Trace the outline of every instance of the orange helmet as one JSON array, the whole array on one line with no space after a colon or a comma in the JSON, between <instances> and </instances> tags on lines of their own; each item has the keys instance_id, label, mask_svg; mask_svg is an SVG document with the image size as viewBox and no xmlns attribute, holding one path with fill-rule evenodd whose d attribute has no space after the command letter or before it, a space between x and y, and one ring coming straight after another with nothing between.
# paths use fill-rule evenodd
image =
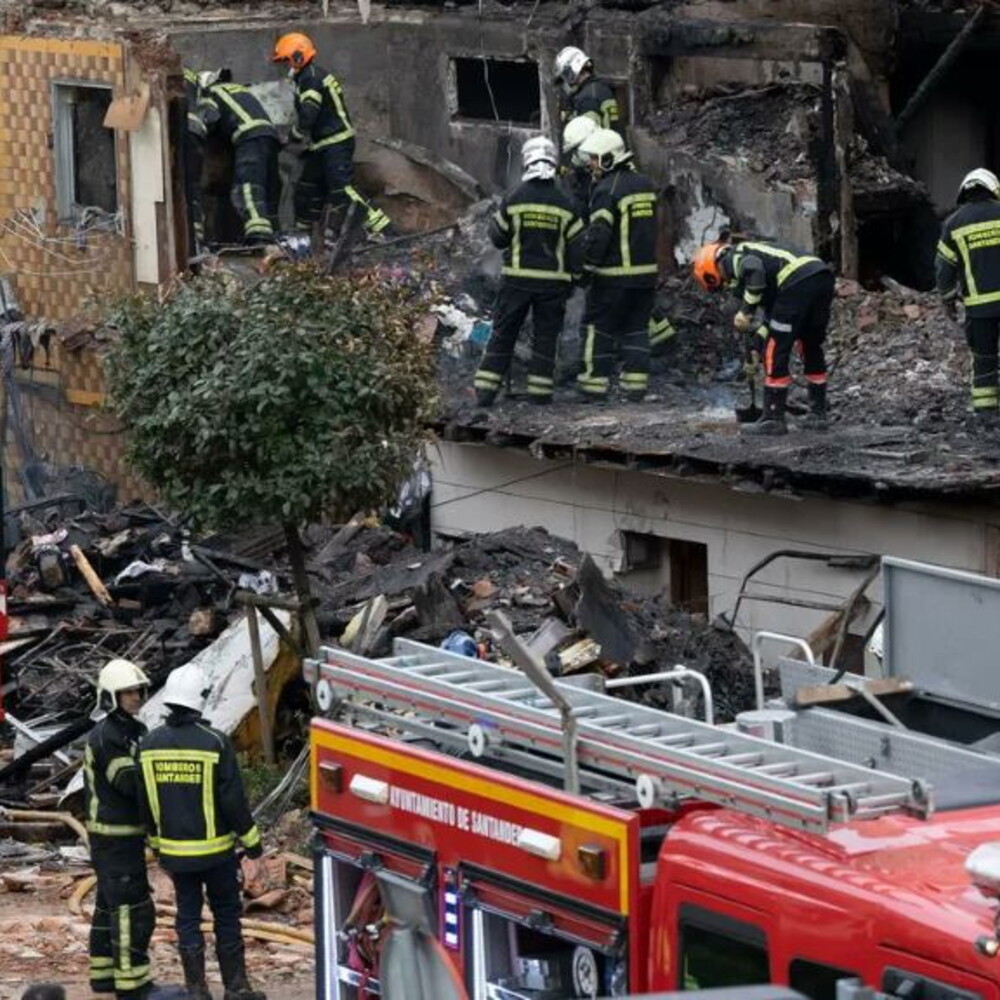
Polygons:
<instances>
[{"instance_id":1,"label":"orange helmet","mask_svg":"<svg viewBox=\"0 0 1000 1000\"><path fill-rule=\"evenodd\" d=\"M727 244L719 242L714 242L702 246L694 255L693 264L693 273L696 281L704 290L713 291L718 289L724 284L724 278L719 268L719 259Z\"/></svg>"},{"instance_id":2,"label":"orange helmet","mask_svg":"<svg viewBox=\"0 0 1000 1000\"><path fill-rule=\"evenodd\" d=\"M281 36L277 41L271 58L273 62L288 62L294 69L300 69L308 65L315 57L317 53L315 46L309 37L303 33L293 32Z\"/></svg>"}]
</instances>

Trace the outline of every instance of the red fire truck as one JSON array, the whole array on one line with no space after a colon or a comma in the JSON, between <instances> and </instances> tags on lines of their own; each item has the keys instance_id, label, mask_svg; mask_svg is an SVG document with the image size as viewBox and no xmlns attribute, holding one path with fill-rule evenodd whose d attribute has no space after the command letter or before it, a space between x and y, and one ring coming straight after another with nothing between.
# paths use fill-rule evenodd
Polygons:
<instances>
[{"instance_id":1,"label":"red fire truck","mask_svg":"<svg viewBox=\"0 0 1000 1000\"><path fill-rule=\"evenodd\" d=\"M311 792L316 830L317 996L325 1000L467 995L474 1000L539 1000L776 983L816 1000L898 997L914 1000L1000 1000L996 920L1000 878L1000 762L960 733L1000 731L1000 712L900 682L896 699L877 700L861 678L845 678L809 660L781 660L782 700L727 726L711 725L551 678L519 647L520 671L397 639L392 657L376 661L331 648L306 669L324 715L312 724ZM390 972L379 949L388 923L422 935L446 962L438 992L400 989L400 967L418 969L415 958ZM847 684L859 697L799 704L801 691Z\"/></svg>"}]
</instances>

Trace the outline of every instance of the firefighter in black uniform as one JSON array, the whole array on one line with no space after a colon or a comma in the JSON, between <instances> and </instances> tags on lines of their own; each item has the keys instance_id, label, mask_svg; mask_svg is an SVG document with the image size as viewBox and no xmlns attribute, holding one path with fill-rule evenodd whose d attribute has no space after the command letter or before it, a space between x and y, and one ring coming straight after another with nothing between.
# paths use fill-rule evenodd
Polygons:
<instances>
[{"instance_id":1,"label":"firefighter in black uniform","mask_svg":"<svg viewBox=\"0 0 1000 1000\"><path fill-rule=\"evenodd\" d=\"M254 822L242 784L234 749L228 737L207 725L201 715L207 691L204 675L199 665L191 663L172 671L164 688L163 701L171 711L165 723L151 732L142 742L140 756L151 844L174 883L177 903L176 929L186 984L191 1000L211 1000L205 978L205 948L200 925L205 893L213 914L217 956L225 989L225 1000L265 1000L264 994L252 988L247 976L240 920L242 905L236 846L240 846L250 860L261 857L261 834ZM255 859L249 867L258 869Z\"/></svg>"},{"instance_id":2,"label":"firefighter in black uniform","mask_svg":"<svg viewBox=\"0 0 1000 1000\"><path fill-rule=\"evenodd\" d=\"M346 105L341 84L337 77L314 62L317 52L309 37L301 33L289 33L278 39L271 60L287 66L296 86L295 105L298 122L292 132L292 139L308 142L301 173L295 189L295 210L297 223L301 229L310 229L320 218L327 202L338 211L346 210L353 204L361 214L364 227L371 237L384 232L391 222L385 213L368 203L353 185L355 133Z\"/></svg>"},{"instance_id":3,"label":"firefighter in black uniform","mask_svg":"<svg viewBox=\"0 0 1000 1000\"><path fill-rule=\"evenodd\" d=\"M595 76L592 60L579 48L567 45L557 54L554 65L554 81L559 87L564 103L562 118L564 124L575 117L585 115L592 118L602 128L620 131L622 126L618 103L613 90L607 82Z\"/></svg>"},{"instance_id":4,"label":"firefighter in black uniform","mask_svg":"<svg viewBox=\"0 0 1000 1000\"><path fill-rule=\"evenodd\" d=\"M493 244L504 251L503 277L496 305L493 331L474 379L479 406L492 406L509 367L519 331L530 311L533 323L532 353L527 386L530 401L544 405L552 401L558 340L563 326L566 304L574 277L579 271L583 224L572 201L556 183L558 153L553 143L542 135L527 140L522 149L523 182L505 197L490 222L489 235Z\"/></svg>"},{"instance_id":5,"label":"firefighter in black uniform","mask_svg":"<svg viewBox=\"0 0 1000 1000\"><path fill-rule=\"evenodd\" d=\"M196 247L204 241L204 214L201 183L203 169L207 131L201 108L202 92L198 74L189 68L184 68L184 75L187 112L187 122L183 145L184 155L185 195Z\"/></svg>"},{"instance_id":6,"label":"firefighter in black uniform","mask_svg":"<svg viewBox=\"0 0 1000 1000\"><path fill-rule=\"evenodd\" d=\"M961 183L958 196L958 208L944 223L937 249L936 266L937 286L956 318L959 297L964 304L966 337L973 361L972 406L977 424L994 427L1000 414L1000 389L998 385L998 341L1000 337L1000 180L989 170L979 168L969 173Z\"/></svg>"},{"instance_id":7,"label":"firefighter in black uniform","mask_svg":"<svg viewBox=\"0 0 1000 1000\"><path fill-rule=\"evenodd\" d=\"M743 428L746 433L776 435L787 433L785 414L788 390L792 382L790 371L791 354L797 343L801 350L810 403L810 413L799 422L802 427L821 430L827 427L827 372L823 347L829 322L835 282L831 268L818 257L768 241L739 240L706 244L695 254L694 277L703 288L714 291L729 286L741 297L741 306L734 318L734 328L747 339L747 357L758 353L763 359L765 392L763 413L760 420Z\"/></svg>"},{"instance_id":8,"label":"firefighter in black uniform","mask_svg":"<svg viewBox=\"0 0 1000 1000\"><path fill-rule=\"evenodd\" d=\"M102 668L98 680L98 710L109 712L90 732L84 754L85 808L91 858L97 879L96 898L90 935L90 984L93 992L143 1000L155 996L148 949L155 924L155 912L150 894L145 857L146 838L141 803L142 788L138 765L139 742L147 729L136 717L145 699L150 681L140 668L127 660L113 659Z\"/></svg>"},{"instance_id":9,"label":"firefighter in black uniform","mask_svg":"<svg viewBox=\"0 0 1000 1000\"><path fill-rule=\"evenodd\" d=\"M607 398L616 353L620 353L622 362L620 382L623 395L630 401L640 401L647 391L649 375L649 327L657 280L657 194L650 180L634 169L621 137L611 130L597 129L579 148L589 159L596 181L591 197L589 222L584 241L585 273L589 286L584 321L584 356L578 386L585 399Z\"/></svg>"},{"instance_id":10,"label":"firefighter in black uniform","mask_svg":"<svg viewBox=\"0 0 1000 1000\"><path fill-rule=\"evenodd\" d=\"M234 169L232 200L243 224L244 241L249 244L270 242L274 237L280 193L280 177L278 167L279 142L277 131L258 98L247 87L231 82L229 70L221 70L217 80L204 88L200 104L201 115L209 132L218 127L234 149Z\"/></svg>"}]
</instances>

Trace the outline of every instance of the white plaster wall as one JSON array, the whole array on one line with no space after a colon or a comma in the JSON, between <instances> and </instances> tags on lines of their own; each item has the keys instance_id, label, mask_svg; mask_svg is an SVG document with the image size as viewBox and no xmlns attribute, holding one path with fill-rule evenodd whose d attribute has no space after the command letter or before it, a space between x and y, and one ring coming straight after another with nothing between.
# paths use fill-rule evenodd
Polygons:
<instances>
[{"instance_id":1,"label":"white plaster wall","mask_svg":"<svg viewBox=\"0 0 1000 1000\"><path fill-rule=\"evenodd\" d=\"M979 572L987 571L989 525L1000 523L998 511L950 506L913 510L820 499L795 500L773 495L741 493L722 486L566 462L540 461L518 452L485 446L442 442L431 449L434 528L447 531L484 532L511 526L541 526L574 542L612 573L620 553L616 532L624 529L701 542L708 546L709 589L712 615L731 610L743 575L754 562L782 548L891 555ZM838 600L852 591L861 578L857 573L783 562L761 577L770 593L796 593L799 597ZM805 635L823 621L826 614L755 602L739 613L742 630L766 628Z\"/></svg>"}]
</instances>

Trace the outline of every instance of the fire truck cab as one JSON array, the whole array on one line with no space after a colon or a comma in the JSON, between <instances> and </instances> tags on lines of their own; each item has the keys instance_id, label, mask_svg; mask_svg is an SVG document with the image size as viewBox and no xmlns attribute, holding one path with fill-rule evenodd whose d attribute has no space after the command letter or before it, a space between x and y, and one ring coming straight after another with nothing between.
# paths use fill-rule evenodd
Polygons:
<instances>
[{"instance_id":1,"label":"fire truck cab","mask_svg":"<svg viewBox=\"0 0 1000 1000\"><path fill-rule=\"evenodd\" d=\"M982 578L887 560L885 571L887 689L895 693L880 700L860 677L845 677L807 659L778 661L781 695L731 725L711 725L546 677L524 662L526 673L398 639L393 657L375 661L330 648L306 668L324 715L311 724L311 794L316 834L317 996L325 1000L467 996L476 1000L548 1000L780 983L812 1000L897 997L915 1000L1000 1000L1000 966L996 922L1000 877L1000 763L989 748L1000 727L1000 697L988 703L993 673L962 679L950 628L900 601L956 608L963 628L984 611L1000 632L1000 583ZM922 650L907 633L921 617L929 622ZM818 699L846 683L858 697ZM900 679L897 657L913 656L909 680Z\"/></svg>"}]
</instances>

